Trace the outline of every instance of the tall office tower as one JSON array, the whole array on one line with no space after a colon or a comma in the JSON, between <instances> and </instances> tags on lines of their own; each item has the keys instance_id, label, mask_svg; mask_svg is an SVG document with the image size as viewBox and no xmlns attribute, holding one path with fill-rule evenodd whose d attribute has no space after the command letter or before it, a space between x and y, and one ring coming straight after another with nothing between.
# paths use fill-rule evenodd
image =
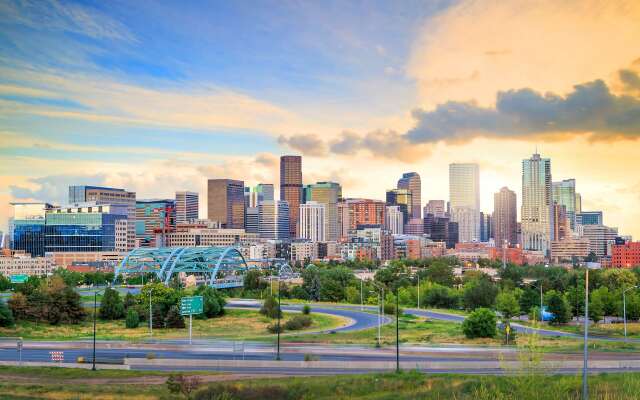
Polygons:
<instances>
[{"instance_id":1,"label":"tall office tower","mask_svg":"<svg viewBox=\"0 0 640 400\"><path fill-rule=\"evenodd\" d=\"M609 227L601 224L588 224L582 226L583 232L583 236L589 240L589 252L593 252L599 258L606 256L611 255L611 249L613 244L615 244L615 239L618 234L618 229Z\"/></svg>"},{"instance_id":2,"label":"tall office tower","mask_svg":"<svg viewBox=\"0 0 640 400\"><path fill-rule=\"evenodd\" d=\"M484 212L480 212L480 219L479 217L480 225L480 242L487 242L493 238L492 225L492 215Z\"/></svg>"},{"instance_id":3,"label":"tall office tower","mask_svg":"<svg viewBox=\"0 0 640 400\"><path fill-rule=\"evenodd\" d=\"M421 182L420 175L415 172L409 172L403 174L402 178L399 179L397 183L397 188L409 190L411 197L411 214L410 218L421 219L421 209L422 205L421 200Z\"/></svg>"},{"instance_id":4,"label":"tall office tower","mask_svg":"<svg viewBox=\"0 0 640 400\"><path fill-rule=\"evenodd\" d=\"M480 221L479 168L478 164L472 163L454 163L449 165L449 187L451 216L451 220L458 223L459 242L463 242L480 241Z\"/></svg>"},{"instance_id":5,"label":"tall office tower","mask_svg":"<svg viewBox=\"0 0 640 400\"><path fill-rule=\"evenodd\" d=\"M385 214L385 228L392 234L403 234L404 218L399 206L387 206Z\"/></svg>"},{"instance_id":6,"label":"tall office tower","mask_svg":"<svg viewBox=\"0 0 640 400\"><path fill-rule=\"evenodd\" d=\"M550 243L553 239L553 212L552 189L551 162L549 158L542 158L536 152L530 159L522 160L522 195L521 218L522 242L524 250L531 250L542 251L545 255L549 253Z\"/></svg>"},{"instance_id":7,"label":"tall office tower","mask_svg":"<svg viewBox=\"0 0 640 400\"><path fill-rule=\"evenodd\" d=\"M53 207L47 203L30 203L18 202L12 204L14 212L11 224L11 250L21 250L30 254L34 257L40 257L44 256L45 250L45 230L46 212Z\"/></svg>"},{"instance_id":8,"label":"tall office tower","mask_svg":"<svg viewBox=\"0 0 640 400\"><path fill-rule=\"evenodd\" d=\"M91 202L94 202L99 205L109 204L110 205L126 205L128 222L127 231L127 250L131 250L135 247L136 235L135 231L136 211L136 193L117 188L94 186L77 185L75 186L69 186L69 205Z\"/></svg>"},{"instance_id":9,"label":"tall office tower","mask_svg":"<svg viewBox=\"0 0 640 400\"><path fill-rule=\"evenodd\" d=\"M244 187L245 203L246 207L257 207L259 203L265 200L272 201L274 200L274 189L273 184L259 184L254 187Z\"/></svg>"},{"instance_id":10,"label":"tall office tower","mask_svg":"<svg viewBox=\"0 0 640 400\"><path fill-rule=\"evenodd\" d=\"M233 229L244 229L244 212L245 208L244 193L244 182L239 180L225 179L208 179L208 219L219 222L222 228Z\"/></svg>"},{"instance_id":11,"label":"tall office tower","mask_svg":"<svg viewBox=\"0 0 640 400\"><path fill-rule=\"evenodd\" d=\"M493 235L497 247L503 247L506 243L508 247L518 245L517 230L517 197L515 192L503 186L500 191L494 194L493 230Z\"/></svg>"},{"instance_id":12,"label":"tall office tower","mask_svg":"<svg viewBox=\"0 0 640 400\"><path fill-rule=\"evenodd\" d=\"M260 238L285 240L290 238L289 207L288 203L285 201L264 201L258 205L259 223L259 234Z\"/></svg>"},{"instance_id":13,"label":"tall office tower","mask_svg":"<svg viewBox=\"0 0 640 400\"><path fill-rule=\"evenodd\" d=\"M569 223L570 229L574 230L576 221L576 210L577 198L575 190L575 179L568 179L558 182L552 182L553 201L561 206L564 206L566 211L566 216Z\"/></svg>"},{"instance_id":14,"label":"tall office tower","mask_svg":"<svg viewBox=\"0 0 640 400\"><path fill-rule=\"evenodd\" d=\"M247 207L245 211L245 233L259 233L259 209L256 205L256 207Z\"/></svg>"},{"instance_id":15,"label":"tall office tower","mask_svg":"<svg viewBox=\"0 0 640 400\"><path fill-rule=\"evenodd\" d=\"M577 219L577 214L582 212L582 200L581 195L580 193L576 193L576 202L575 207L576 217Z\"/></svg>"},{"instance_id":16,"label":"tall office tower","mask_svg":"<svg viewBox=\"0 0 640 400\"><path fill-rule=\"evenodd\" d=\"M46 211L45 222L45 252L81 252L114 251L118 248L126 247L128 206L124 204L112 205L96 205L94 201L80 205L76 204L70 206L53 208Z\"/></svg>"},{"instance_id":17,"label":"tall office tower","mask_svg":"<svg viewBox=\"0 0 640 400\"><path fill-rule=\"evenodd\" d=\"M313 201L325 205L326 241L337 241L340 236L338 221L338 203L342 197L342 189L339 183L331 182L318 182L315 184L306 185L304 191L304 199L306 202Z\"/></svg>"},{"instance_id":18,"label":"tall office tower","mask_svg":"<svg viewBox=\"0 0 640 400\"><path fill-rule=\"evenodd\" d=\"M398 206L403 214L403 224L407 224L411 218L413 214L413 209L412 211L413 204L411 192L407 189L391 189L386 192L386 201L387 205Z\"/></svg>"},{"instance_id":19,"label":"tall office tower","mask_svg":"<svg viewBox=\"0 0 640 400\"><path fill-rule=\"evenodd\" d=\"M564 240L570 236L570 224L567 211L565 205L558 204L557 202L554 202L553 207L553 235L554 241L560 241Z\"/></svg>"},{"instance_id":20,"label":"tall office tower","mask_svg":"<svg viewBox=\"0 0 640 400\"><path fill-rule=\"evenodd\" d=\"M384 225L385 221L385 209L386 205L383 201L367 199L346 199L339 203L339 225L342 232L347 231L347 236L352 231L356 229L358 225Z\"/></svg>"},{"instance_id":21,"label":"tall office tower","mask_svg":"<svg viewBox=\"0 0 640 400\"><path fill-rule=\"evenodd\" d=\"M458 230L458 223L450 221L450 218L446 217L441 218L437 217L433 217L430 213L428 217L430 218L425 218L425 224L428 219L430 220L430 225L429 227L431 240L439 242L445 242L447 248L454 248L458 240L459 233Z\"/></svg>"},{"instance_id":22,"label":"tall office tower","mask_svg":"<svg viewBox=\"0 0 640 400\"><path fill-rule=\"evenodd\" d=\"M301 168L302 164L302 160L301 156L286 155L280 157L280 200L288 202L289 208L289 221L290 227L289 229L290 237L296 237L296 227L298 220L299 207L302 200L302 173Z\"/></svg>"},{"instance_id":23,"label":"tall office tower","mask_svg":"<svg viewBox=\"0 0 640 400\"><path fill-rule=\"evenodd\" d=\"M429 200L427 204L425 205L424 210L424 215L431 214L435 217L441 218L446 216L447 208L444 200Z\"/></svg>"},{"instance_id":24,"label":"tall office tower","mask_svg":"<svg viewBox=\"0 0 640 400\"><path fill-rule=\"evenodd\" d=\"M184 191L177 191L175 197L176 195L176 224L181 223L185 223L189 221L198 219L199 215L199 197L198 193L194 192Z\"/></svg>"},{"instance_id":25,"label":"tall office tower","mask_svg":"<svg viewBox=\"0 0 640 400\"><path fill-rule=\"evenodd\" d=\"M162 247L165 234L172 232L175 227L175 200L171 199L151 199L149 200L138 200L136 203L136 241L139 247Z\"/></svg>"},{"instance_id":26,"label":"tall office tower","mask_svg":"<svg viewBox=\"0 0 640 400\"><path fill-rule=\"evenodd\" d=\"M326 217L327 209L327 204L314 201L310 201L300 205L298 226L300 232L299 237L311 240L313 242L323 242L327 241L327 221Z\"/></svg>"}]
</instances>

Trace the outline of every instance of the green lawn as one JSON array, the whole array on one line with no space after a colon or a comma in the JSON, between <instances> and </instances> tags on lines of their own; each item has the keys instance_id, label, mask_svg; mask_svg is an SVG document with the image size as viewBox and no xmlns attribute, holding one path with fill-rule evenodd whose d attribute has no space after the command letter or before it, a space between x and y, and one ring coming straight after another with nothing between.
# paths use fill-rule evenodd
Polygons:
<instances>
[{"instance_id":1,"label":"green lawn","mask_svg":"<svg viewBox=\"0 0 640 400\"><path fill-rule=\"evenodd\" d=\"M267 326L275 321L261 315L255 310L227 309L224 317L200 320L193 318L193 337L221 338L246 340L251 339L265 339L274 337L267 330ZM91 317L81 323L76 325L63 325L55 326L47 324L24 321L19 322L14 328L0 328L0 336L20 336L26 339L74 340L92 337L93 325ZM143 340L149 337L148 325L142 323L137 329L127 329L124 324L124 320L112 321L103 321L99 320L97 326L97 338L104 340ZM325 314L311 312L312 326L304 331L326 330L333 329L346 323L345 319ZM154 329L153 338L183 338L188 336L188 328L182 329ZM297 313L284 313L283 324ZM188 327L188 318L185 322Z\"/></svg>"},{"instance_id":2,"label":"green lawn","mask_svg":"<svg viewBox=\"0 0 640 400\"><path fill-rule=\"evenodd\" d=\"M577 400L581 398L581 376L552 376L521 374L517 376L426 375L408 371L398 374L384 374L256 379L251 377L234 381L222 381L200 384L192 398L198 400L223 400L275 399L292 400L312 399L321 400L387 400L421 399L448 400L480 400L535 399L540 400L563 399ZM144 376L133 374L128 378L122 376L118 383L108 381L104 371L91 372L91 377L78 374L76 381L44 372L37 376L27 374L30 379L10 380L12 373L0 371L0 399L84 399L101 400L125 398L130 399L174 399L183 398L169 393L163 379L148 373ZM589 378L590 399L595 400L636 399L640 389L640 374L635 373L594 375ZM198 375L204 381L211 381L212 377L191 371L188 375Z\"/></svg>"}]
</instances>

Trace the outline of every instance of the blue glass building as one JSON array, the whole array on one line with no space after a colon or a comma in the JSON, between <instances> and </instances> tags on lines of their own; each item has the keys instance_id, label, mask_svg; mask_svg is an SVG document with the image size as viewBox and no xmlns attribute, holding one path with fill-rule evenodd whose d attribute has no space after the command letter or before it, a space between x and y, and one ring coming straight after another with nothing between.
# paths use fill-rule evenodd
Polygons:
<instances>
[{"instance_id":1,"label":"blue glass building","mask_svg":"<svg viewBox=\"0 0 640 400\"><path fill-rule=\"evenodd\" d=\"M35 257L40 256L44 256L45 250L45 219L46 211L52 207L49 203L11 203L14 208L14 215L11 223L12 243L12 249L24 251Z\"/></svg>"}]
</instances>

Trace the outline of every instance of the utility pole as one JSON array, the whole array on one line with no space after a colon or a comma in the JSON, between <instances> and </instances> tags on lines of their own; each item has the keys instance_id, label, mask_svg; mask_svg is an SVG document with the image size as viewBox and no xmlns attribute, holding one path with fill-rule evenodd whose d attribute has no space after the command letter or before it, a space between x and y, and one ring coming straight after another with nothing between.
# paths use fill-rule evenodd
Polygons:
<instances>
[{"instance_id":1,"label":"utility pole","mask_svg":"<svg viewBox=\"0 0 640 400\"><path fill-rule=\"evenodd\" d=\"M396 292L396 372L398 373L400 372L399 355L399 291L397 287Z\"/></svg>"},{"instance_id":2,"label":"utility pole","mask_svg":"<svg viewBox=\"0 0 640 400\"><path fill-rule=\"evenodd\" d=\"M276 360L281 360L280 355L280 341L281 319L281 305L280 282L280 278L279 276L278 283L278 310L277 315L278 319L277 328L277 355Z\"/></svg>"},{"instance_id":3,"label":"utility pole","mask_svg":"<svg viewBox=\"0 0 640 400\"><path fill-rule=\"evenodd\" d=\"M151 338L153 334L152 321L153 318L152 313L152 289L150 286L149 295L149 326L150 334Z\"/></svg>"},{"instance_id":4,"label":"utility pole","mask_svg":"<svg viewBox=\"0 0 640 400\"><path fill-rule=\"evenodd\" d=\"M588 360L588 310L589 272L589 268L588 265L586 269L585 290L585 309L584 320L584 339L583 362L583 400L588 400Z\"/></svg>"}]
</instances>

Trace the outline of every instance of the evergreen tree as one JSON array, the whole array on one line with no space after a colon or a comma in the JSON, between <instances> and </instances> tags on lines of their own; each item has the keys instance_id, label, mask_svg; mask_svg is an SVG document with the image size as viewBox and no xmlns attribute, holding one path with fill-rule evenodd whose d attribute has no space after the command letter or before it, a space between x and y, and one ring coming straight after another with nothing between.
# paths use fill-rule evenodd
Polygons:
<instances>
[{"instance_id":1,"label":"evergreen tree","mask_svg":"<svg viewBox=\"0 0 640 400\"><path fill-rule=\"evenodd\" d=\"M260 313L270 318L277 318L279 314L282 317L282 313L278 306L277 299L273 296L268 296L260 310Z\"/></svg>"},{"instance_id":2,"label":"evergreen tree","mask_svg":"<svg viewBox=\"0 0 640 400\"><path fill-rule=\"evenodd\" d=\"M154 304L152 307L152 327L155 328L163 328L164 326L164 321L165 319L162 310L164 309L163 308L161 304Z\"/></svg>"},{"instance_id":3,"label":"evergreen tree","mask_svg":"<svg viewBox=\"0 0 640 400\"><path fill-rule=\"evenodd\" d=\"M203 313L198 315L198 317L203 318L209 318L218 317L224 315L224 307L226 304L226 302L219 291L214 288L207 286L201 286L196 290L195 294L203 296Z\"/></svg>"},{"instance_id":4,"label":"evergreen tree","mask_svg":"<svg viewBox=\"0 0 640 400\"><path fill-rule=\"evenodd\" d=\"M136 305L136 301L135 297L131 292L127 292L124 299L124 306L125 310L127 310L131 307L135 306Z\"/></svg>"},{"instance_id":5,"label":"evergreen tree","mask_svg":"<svg viewBox=\"0 0 640 400\"><path fill-rule=\"evenodd\" d=\"M0 327L9 327L13 326L15 321L14 322L13 314L10 308L4 302L0 300Z\"/></svg>"},{"instance_id":6,"label":"evergreen tree","mask_svg":"<svg viewBox=\"0 0 640 400\"><path fill-rule=\"evenodd\" d=\"M165 319L164 324L167 328L185 328L185 322L183 317L180 313L180 309L176 306L172 306L169 310L167 314Z\"/></svg>"},{"instance_id":7,"label":"evergreen tree","mask_svg":"<svg viewBox=\"0 0 640 400\"><path fill-rule=\"evenodd\" d=\"M563 324L568 322L571 316L570 306L568 304L567 300L559 293L554 290L552 290L545 295L546 298L547 310L554 315L551 320L551 324Z\"/></svg>"},{"instance_id":8,"label":"evergreen tree","mask_svg":"<svg viewBox=\"0 0 640 400\"><path fill-rule=\"evenodd\" d=\"M122 300L118 291L111 288L107 288L104 292L101 302L99 313L99 318L107 320L114 320L122 318L125 314L125 309Z\"/></svg>"},{"instance_id":9,"label":"evergreen tree","mask_svg":"<svg viewBox=\"0 0 640 400\"><path fill-rule=\"evenodd\" d=\"M140 322L139 316L137 311L132 307L128 309L125 322L126 326L126 328L130 329L134 329L138 327Z\"/></svg>"}]
</instances>

